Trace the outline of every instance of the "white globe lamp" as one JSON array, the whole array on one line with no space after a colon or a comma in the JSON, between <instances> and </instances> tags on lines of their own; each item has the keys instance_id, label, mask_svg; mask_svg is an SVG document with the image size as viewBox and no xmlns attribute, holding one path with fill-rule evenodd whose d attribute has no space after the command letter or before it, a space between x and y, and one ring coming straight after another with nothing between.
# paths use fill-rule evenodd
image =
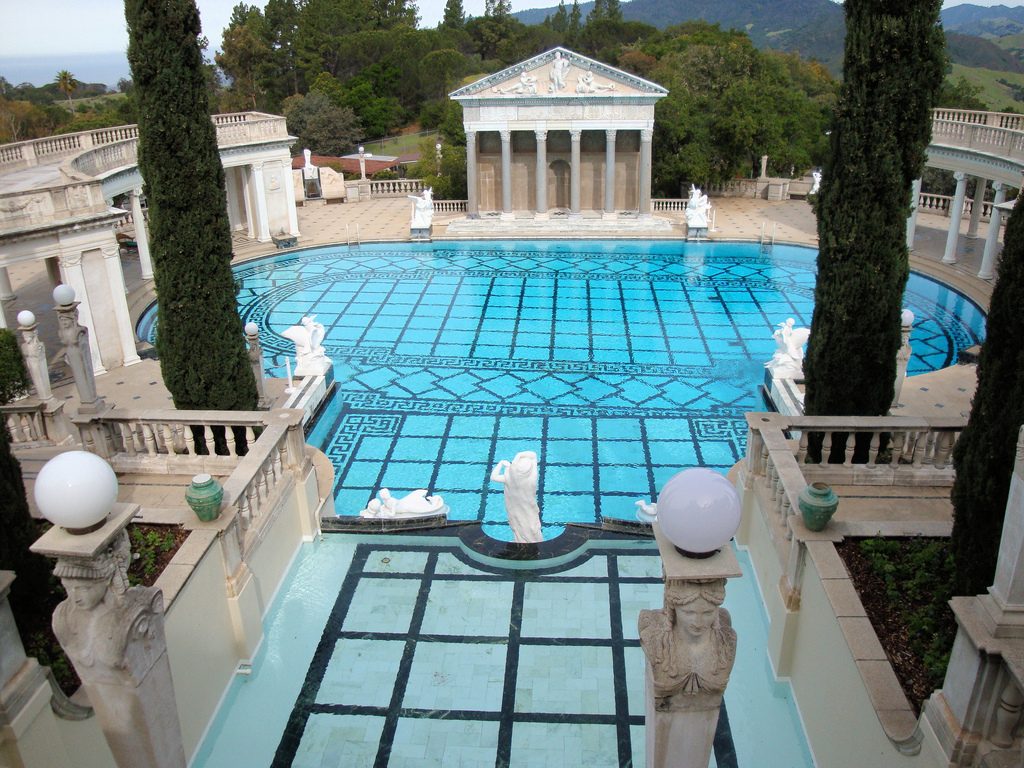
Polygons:
<instances>
[{"instance_id":1,"label":"white globe lamp","mask_svg":"<svg viewBox=\"0 0 1024 768\"><path fill-rule=\"evenodd\" d=\"M39 471L34 488L34 497L38 508L46 519L74 534L88 533L102 526L117 499L118 483L115 473L108 463L100 457L86 451L68 451L57 456L46 463Z\"/></svg>"},{"instance_id":2,"label":"white globe lamp","mask_svg":"<svg viewBox=\"0 0 1024 768\"><path fill-rule=\"evenodd\" d=\"M76 295L74 290L72 287L65 284L60 284L54 288L52 295L55 303L58 305L69 305L73 303Z\"/></svg>"},{"instance_id":3,"label":"white globe lamp","mask_svg":"<svg viewBox=\"0 0 1024 768\"><path fill-rule=\"evenodd\" d=\"M697 558L710 557L731 540L739 526L741 506L738 493L727 478L709 469L693 468L677 473L665 483L657 499L657 520L661 531L683 555Z\"/></svg>"},{"instance_id":4,"label":"white globe lamp","mask_svg":"<svg viewBox=\"0 0 1024 768\"><path fill-rule=\"evenodd\" d=\"M36 319L35 314L28 310L23 310L17 314L17 321L21 327L28 327L36 323Z\"/></svg>"},{"instance_id":5,"label":"white globe lamp","mask_svg":"<svg viewBox=\"0 0 1024 768\"><path fill-rule=\"evenodd\" d=\"M254 336L258 334L258 327L256 323L252 322L248 322L244 327L245 333L250 336Z\"/></svg>"},{"instance_id":6,"label":"white globe lamp","mask_svg":"<svg viewBox=\"0 0 1024 768\"><path fill-rule=\"evenodd\" d=\"M912 311L908 309L904 309L901 313L901 322L902 326L907 327L912 326L915 319L915 315Z\"/></svg>"}]
</instances>

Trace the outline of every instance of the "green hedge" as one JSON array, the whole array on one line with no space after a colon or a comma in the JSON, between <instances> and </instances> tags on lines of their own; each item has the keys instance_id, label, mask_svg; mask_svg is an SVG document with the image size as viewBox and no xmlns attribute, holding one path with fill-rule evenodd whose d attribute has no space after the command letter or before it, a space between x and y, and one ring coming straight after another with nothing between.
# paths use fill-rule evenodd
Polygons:
<instances>
[{"instance_id":1,"label":"green hedge","mask_svg":"<svg viewBox=\"0 0 1024 768\"><path fill-rule=\"evenodd\" d=\"M30 380L15 334L8 329L0 329L0 404L5 404L28 392L30 387Z\"/></svg>"}]
</instances>

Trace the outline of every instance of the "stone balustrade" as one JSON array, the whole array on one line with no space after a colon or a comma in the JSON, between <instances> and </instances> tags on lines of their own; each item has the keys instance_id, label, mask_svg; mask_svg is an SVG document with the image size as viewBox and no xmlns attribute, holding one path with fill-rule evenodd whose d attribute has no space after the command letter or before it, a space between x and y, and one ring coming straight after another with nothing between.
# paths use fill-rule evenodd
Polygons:
<instances>
[{"instance_id":1,"label":"stone balustrade","mask_svg":"<svg viewBox=\"0 0 1024 768\"><path fill-rule=\"evenodd\" d=\"M43 138L0 146L0 173L63 160L82 153L114 144L134 145L138 140L138 125L126 125ZM284 117L256 112L245 112L211 116L217 130L218 146L230 146L286 138L288 134ZM95 167L104 170L111 170L103 164L111 161L117 156L101 155L104 159L91 160L79 158L83 168ZM115 168L134 163L134 146L131 160Z\"/></svg>"},{"instance_id":2,"label":"stone balustrade","mask_svg":"<svg viewBox=\"0 0 1024 768\"><path fill-rule=\"evenodd\" d=\"M928 193L920 193L918 207L918 213L930 213L949 217L953 200L953 196L939 195ZM985 201L982 208L981 221L990 221L993 205L992 201ZM965 198L961 218L968 218L972 215L974 202L971 198Z\"/></svg>"},{"instance_id":3,"label":"stone balustrade","mask_svg":"<svg viewBox=\"0 0 1024 768\"><path fill-rule=\"evenodd\" d=\"M434 212L440 214L449 214L466 213L468 209L467 207L468 203L466 200L434 200Z\"/></svg>"},{"instance_id":4,"label":"stone balustrade","mask_svg":"<svg viewBox=\"0 0 1024 768\"><path fill-rule=\"evenodd\" d=\"M370 181L370 198L395 197L399 197L411 194L418 194L423 190L423 185L421 179L397 179L393 180Z\"/></svg>"},{"instance_id":5,"label":"stone balustrade","mask_svg":"<svg viewBox=\"0 0 1024 768\"><path fill-rule=\"evenodd\" d=\"M681 212L685 211L688 199L652 199L652 207L654 212Z\"/></svg>"},{"instance_id":6,"label":"stone balustrade","mask_svg":"<svg viewBox=\"0 0 1024 768\"><path fill-rule=\"evenodd\" d=\"M57 442L48 433L45 415L45 405L40 402L35 403L14 403L0 406L0 411L3 415L13 447L24 447L46 445L53 445Z\"/></svg>"}]
</instances>

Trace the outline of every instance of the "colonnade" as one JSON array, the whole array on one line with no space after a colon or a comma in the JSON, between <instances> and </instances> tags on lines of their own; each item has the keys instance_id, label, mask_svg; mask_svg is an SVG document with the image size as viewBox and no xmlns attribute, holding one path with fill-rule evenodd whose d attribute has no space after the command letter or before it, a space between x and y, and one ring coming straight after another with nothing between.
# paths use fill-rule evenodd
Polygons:
<instances>
[{"instance_id":1,"label":"colonnade","mask_svg":"<svg viewBox=\"0 0 1024 768\"><path fill-rule=\"evenodd\" d=\"M521 130L506 128L495 131L467 130L467 213L474 219L484 211L496 210L504 218L511 218L516 210L530 210L537 219L546 219L553 208L567 208L569 216L579 216L583 210L598 211L605 217L614 217L617 210L637 211L642 215L651 213L651 170L653 129L630 129L596 127L559 129L546 127ZM583 159L584 132L591 134L588 144L596 145L595 134L603 134L603 154L598 162L595 152L588 152L589 163ZM528 178L532 175L532 185L515 185L521 196L515 200L513 179L517 172ZM493 144L494 133L500 141L500 162L493 163L495 153L482 144ZM600 170L589 178L585 190L583 179L584 168ZM568 190L564 189L564 172L566 155L568 155ZM568 153L564 151L564 137L568 135ZM556 149L551 150L551 139L557 139ZM566 200L560 199L560 192L568 192ZM516 142L527 147L516 151ZM552 200L548 193L552 188L555 194Z\"/></svg>"},{"instance_id":2,"label":"colonnade","mask_svg":"<svg viewBox=\"0 0 1024 768\"><path fill-rule=\"evenodd\" d=\"M996 180L993 184L994 195L980 268L977 274L979 278L989 280L994 278L1000 228L1003 222L1003 211L999 206L1005 202L1007 185ZM949 211L949 224L942 262L950 265L958 262L957 251L965 203L967 198L968 174L957 170L953 175L956 185ZM985 196L990 180L979 176L975 176L975 188L966 236L973 239L979 238L979 227L985 203ZM912 249L916 229L918 205L921 193L921 180L917 179L912 186L912 210L907 222L907 246Z\"/></svg>"}]
</instances>

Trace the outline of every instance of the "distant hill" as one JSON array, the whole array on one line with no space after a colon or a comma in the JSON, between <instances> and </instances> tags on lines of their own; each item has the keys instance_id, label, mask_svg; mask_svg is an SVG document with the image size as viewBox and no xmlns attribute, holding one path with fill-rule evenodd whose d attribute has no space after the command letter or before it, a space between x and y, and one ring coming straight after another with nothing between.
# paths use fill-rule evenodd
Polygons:
<instances>
[{"instance_id":1,"label":"distant hill","mask_svg":"<svg viewBox=\"0 0 1024 768\"><path fill-rule=\"evenodd\" d=\"M806 59L819 60L836 75L841 71L845 26L843 6L830 0L720 0L712 4L705 0L634 0L620 3L624 18L650 24L661 29L690 20L701 19L721 26L746 31L756 46L796 53ZM993 6L988 7L966 4L941 11L941 19L947 32L949 53L953 62L969 67L1016 73L1022 72L1018 49L979 38L1024 33L1024 7ZM556 12L557 6L526 11L515 14L524 23L537 24ZM593 2L579 4L584 17L592 9Z\"/></svg>"},{"instance_id":2,"label":"distant hill","mask_svg":"<svg viewBox=\"0 0 1024 768\"><path fill-rule=\"evenodd\" d=\"M946 30L968 35L991 37L999 37L1024 33L1024 7L1012 7L1001 5L986 7L970 4L964 4L945 9L940 14Z\"/></svg>"}]
</instances>

